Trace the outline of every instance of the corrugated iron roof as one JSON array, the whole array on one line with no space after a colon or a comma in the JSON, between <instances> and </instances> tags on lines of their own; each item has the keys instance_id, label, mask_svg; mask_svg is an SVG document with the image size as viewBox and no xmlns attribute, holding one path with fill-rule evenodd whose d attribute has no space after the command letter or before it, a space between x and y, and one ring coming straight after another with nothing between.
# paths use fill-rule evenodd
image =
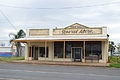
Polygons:
<instances>
[{"instance_id":1,"label":"corrugated iron roof","mask_svg":"<svg viewBox=\"0 0 120 80\"><path fill-rule=\"evenodd\" d=\"M71 39L109 39L106 37L101 36L99 37L93 37L95 36L91 37L80 37L76 36L72 37L74 36L70 37L66 36L68 37L54 37L50 36L52 37L47 36L45 37L28 37L17 39L15 40L61 40L65 39L63 40L68 39L66 40Z\"/></svg>"}]
</instances>

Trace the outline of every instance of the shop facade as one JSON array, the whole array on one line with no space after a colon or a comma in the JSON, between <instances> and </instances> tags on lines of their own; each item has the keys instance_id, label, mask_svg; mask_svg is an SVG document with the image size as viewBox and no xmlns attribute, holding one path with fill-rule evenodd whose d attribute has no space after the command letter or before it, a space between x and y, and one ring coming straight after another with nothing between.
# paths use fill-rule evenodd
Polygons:
<instances>
[{"instance_id":1,"label":"shop facade","mask_svg":"<svg viewBox=\"0 0 120 80\"><path fill-rule=\"evenodd\" d=\"M24 38L18 39L14 41L18 42L22 42L26 43L25 50L25 59L28 60L36 60L53 61L58 61L83 62L89 62L106 63L108 60L108 40L107 31L107 27L87 27L83 25L76 23L74 24L73 24L64 28L46 29L27 29L27 36Z\"/></svg>"}]
</instances>

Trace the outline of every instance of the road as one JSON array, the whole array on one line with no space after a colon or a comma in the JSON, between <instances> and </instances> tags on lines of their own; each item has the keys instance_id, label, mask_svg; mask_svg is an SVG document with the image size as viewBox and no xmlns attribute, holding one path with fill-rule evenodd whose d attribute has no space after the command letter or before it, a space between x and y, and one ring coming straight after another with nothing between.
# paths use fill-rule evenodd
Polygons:
<instances>
[{"instance_id":1,"label":"road","mask_svg":"<svg viewBox=\"0 0 120 80\"><path fill-rule=\"evenodd\" d=\"M4 63L0 63L0 80L120 80L120 69L118 68L114 68L98 67L94 67L78 66L68 66L52 65L45 65L29 64L20 64Z\"/></svg>"}]
</instances>

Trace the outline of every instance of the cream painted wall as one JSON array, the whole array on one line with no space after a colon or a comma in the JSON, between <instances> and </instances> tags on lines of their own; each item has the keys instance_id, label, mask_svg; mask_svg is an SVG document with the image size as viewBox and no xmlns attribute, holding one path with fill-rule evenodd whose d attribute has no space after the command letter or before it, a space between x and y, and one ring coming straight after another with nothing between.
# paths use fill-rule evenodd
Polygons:
<instances>
[{"instance_id":1,"label":"cream painted wall","mask_svg":"<svg viewBox=\"0 0 120 80\"><path fill-rule=\"evenodd\" d=\"M91 35L91 37L95 36L99 36L102 37L100 36L105 37L107 36L107 27L100 27L102 30L102 34L92 34L94 35L90 34L87 34L83 35L85 34L81 34L77 35L79 34L75 35L77 34L73 35L67 35L69 34L65 35L53 35L53 29L52 28L48 30L48 29L43 29L44 30L41 29L39 30L43 30L41 31L46 30L50 31L49 32L49 35L41 35L35 34L37 35L31 36L29 35L30 31L28 28L27 33L27 37L41 37L45 36L43 37L53 36L57 37L70 36L77 36L86 37L90 37ZM93 27L92 29L94 29ZM98 28L99 30L99 27ZM59 29L59 28L58 27L58 29ZM63 29L64 29L64 28L63 27ZM95 29L96 29L96 28L95 27ZM31 28L31 30L32 30L32 29ZM37 31L36 30L36 32L37 32Z\"/></svg>"},{"instance_id":2,"label":"cream painted wall","mask_svg":"<svg viewBox=\"0 0 120 80\"><path fill-rule=\"evenodd\" d=\"M25 60L26 60L30 59L28 57L28 46L29 46L27 42L25 45Z\"/></svg>"},{"instance_id":3,"label":"cream painted wall","mask_svg":"<svg viewBox=\"0 0 120 80\"><path fill-rule=\"evenodd\" d=\"M48 42L49 46L49 60L53 60L54 58L54 42Z\"/></svg>"},{"instance_id":4,"label":"cream painted wall","mask_svg":"<svg viewBox=\"0 0 120 80\"><path fill-rule=\"evenodd\" d=\"M102 60L99 62L106 63L108 62L108 41L102 41Z\"/></svg>"}]
</instances>

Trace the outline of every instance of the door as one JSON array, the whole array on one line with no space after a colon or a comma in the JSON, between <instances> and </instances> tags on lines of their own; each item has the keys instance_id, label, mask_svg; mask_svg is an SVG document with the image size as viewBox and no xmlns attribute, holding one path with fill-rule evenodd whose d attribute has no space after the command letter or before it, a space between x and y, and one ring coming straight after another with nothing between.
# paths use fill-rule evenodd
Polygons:
<instances>
[{"instance_id":1,"label":"door","mask_svg":"<svg viewBox=\"0 0 120 80\"><path fill-rule=\"evenodd\" d=\"M34 47L33 59L36 60L38 60L38 47Z\"/></svg>"},{"instance_id":2,"label":"door","mask_svg":"<svg viewBox=\"0 0 120 80\"><path fill-rule=\"evenodd\" d=\"M82 60L82 54L81 56L82 52L82 48L78 48L74 47L72 49L72 57L74 60L74 61L78 62L76 61L81 62Z\"/></svg>"}]
</instances>

